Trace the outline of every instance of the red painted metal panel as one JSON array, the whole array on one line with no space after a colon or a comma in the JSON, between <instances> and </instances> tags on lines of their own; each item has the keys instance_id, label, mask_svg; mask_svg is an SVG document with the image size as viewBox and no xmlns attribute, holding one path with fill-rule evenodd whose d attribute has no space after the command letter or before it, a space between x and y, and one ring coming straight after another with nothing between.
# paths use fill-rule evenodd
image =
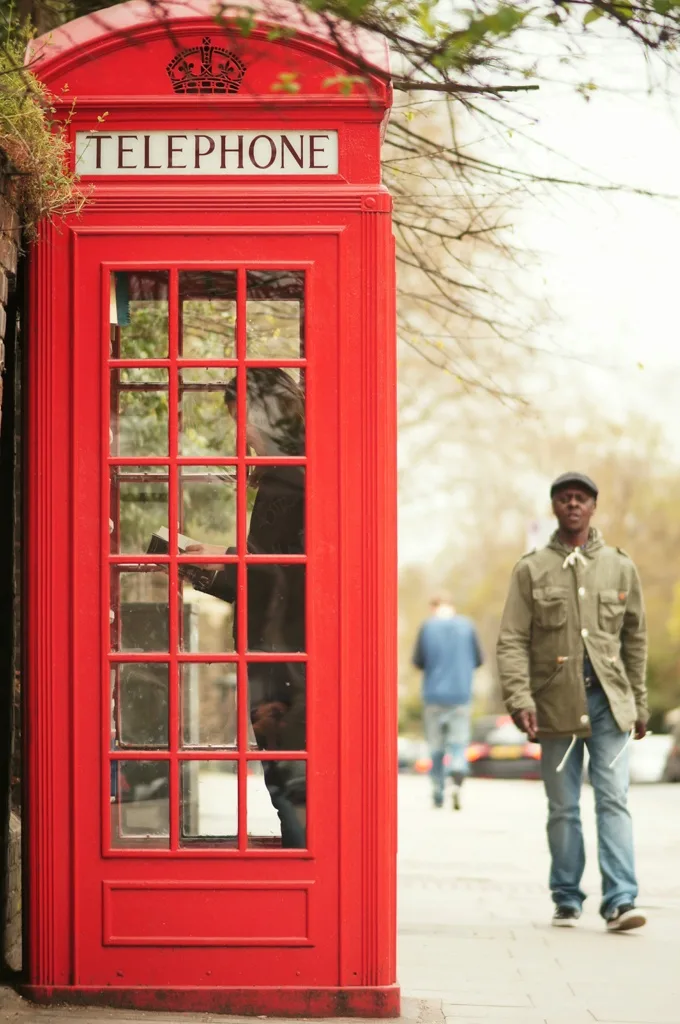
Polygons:
<instances>
[{"instance_id":1,"label":"red painted metal panel","mask_svg":"<svg viewBox=\"0 0 680 1024\"><path fill-rule=\"evenodd\" d=\"M31 277L31 323L41 325L28 359L26 454L25 648L26 652L23 743L29 790L26 803L27 831L32 840L32 852L27 864L27 890L28 958L32 978L39 983L67 984L70 980L72 915L69 893L72 887L72 779L70 718L72 695L67 684L71 671L70 629L72 625L71 586L71 478L73 454L69 442L72 422L69 398L71 387L69 359L59 358L58 339L68 338L70 310L69 277L70 249L68 236L46 225Z\"/></svg>"},{"instance_id":2,"label":"red painted metal panel","mask_svg":"<svg viewBox=\"0 0 680 1024\"><path fill-rule=\"evenodd\" d=\"M106 771L83 778L77 807L76 838L83 872L81 913L77 925L81 985L101 980L159 984L171 977L176 985L200 985L208 970L225 972L253 984L261 977L263 953L251 947L271 944L272 927L284 939L291 907L275 895L296 879L309 893L309 926L304 969L317 984L337 982L337 947L333 935L324 934L323 926L338 904L336 738L327 723L338 719L337 637L332 583L337 545L337 493L332 462L337 426L336 386L325 365L336 349L333 324L338 295L326 293L337 258L337 232L306 238L302 228L295 247L305 254L309 278L308 455L310 478L319 482L308 500L308 565L310 593L324 587L325 601L313 603L309 619L309 661L326 667L310 678L309 744L306 753L229 752L185 752L181 761L208 757L247 761L309 759L313 766L309 781L309 843L305 852L247 850L243 831L239 848L224 850L179 849L176 801L172 811L169 849L148 851L109 849L111 839L106 804ZM179 944L143 942L146 951L142 962L137 953L102 945L103 892L133 886L140 892L140 865L144 863L153 902L140 894L137 914L151 929L160 912L159 889L165 891L167 922L177 920L169 891L186 892L186 886L229 875L229 880L258 881L272 891L273 924L259 936L253 932L247 944L238 946L226 928L223 942L214 939L209 966L204 954L188 950L178 959ZM83 317L75 343L81 357L76 419L85 433L104 438L98 459L89 449L77 452L75 472L89 490L81 499L91 509L97 496L108 493L104 478L108 438L96 389L85 387L83 382L104 377L105 351L88 343L102 318L94 303ZM103 680L102 700L89 702L90 725L83 721L76 742L76 758L94 766L105 762L108 739L106 699L108 671L93 672L93 665L108 661L107 629L84 628L75 673L76 702L83 707L97 675ZM131 266L126 239L103 237L81 241L81 293L104 296L98 280L113 267ZM83 599L76 615L94 621L93 607L108 608L108 588L102 584L97 598L99 556L94 539L96 525L89 520L76 540L78 580ZM290 255L290 245L273 234L264 243L233 232L229 246L231 261L252 267ZM272 980L289 985L299 976L300 960L283 939L271 969ZM172 281L179 260L190 269L184 238L163 237L161 264L170 268ZM197 900L192 927L198 935L214 931L214 908ZM222 244L220 236L194 244L196 262L217 260ZM168 753L154 752L153 757L177 765L177 707L170 706L173 739ZM158 248L158 241L151 235L135 240L141 260ZM245 620L239 623L240 654L227 656L245 662ZM323 752L315 766L315 737L323 730ZM247 897L242 895L241 931L247 934ZM127 751L111 756L138 760L151 755ZM152 654L125 654L126 661L152 659ZM171 654L155 656L172 664L177 660L171 639ZM108 556L109 565L129 561L129 556ZM260 913L262 896L257 896L250 915ZM239 725L245 735L245 692ZM178 447L170 429L170 461ZM100 815L104 829L100 843L96 835ZM315 419L323 409L323 423L315 430ZM276 656L261 654L247 660L267 660ZM170 791L177 793L177 782L170 774ZM243 409L240 436L245 437ZM242 788L246 777L242 770L239 777ZM171 360L173 319L171 304Z\"/></svg>"},{"instance_id":3,"label":"red painted metal panel","mask_svg":"<svg viewBox=\"0 0 680 1024\"><path fill-rule=\"evenodd\" d=\"M394 1018L399 1016L399 991L396 985L381 987L336 987L324 988L304 986L272 987L265 985L241 988L231 986L183 988L160 986L133 988L119 986L104 989L92 986L46 986L26 985L23 990L28 997L39 1003L62 1003L172 1012L203 1012L235 1015L301 1018L350 1017Z\"/></svg>"},{"instance_id":4,"label":"red painted metal panel","mask_svg":"<svg viewBox=\"0 0 680 1024\"><path fill-rule=\"evenodd\" d=\"M28 399L27 579L28 993L41 1001L60 999L138 1007L288 1015L396 1015L400 1004L395 975L396 735L396 553L394 257L389 197L379 182L379 137L390 94L379 46L369 90L347 97L319 92L320 76L351 68L313 19L292 43L267 41L264 23L244 43L243 60L254 59L250 90L225 98L164 95L169 36L128 4L109 12L115 31L107 34L98 15L55 33L41 71L53 88L77 81L79 98L69 131L91 130L104 102L111 130L218 129L220 124L339 132L339 173L324 179L96 179L95 202L58 232L46 226L34 253ZM256 363L302 375L306 394L306 450L285 460L307 476L304 554L246 554L246 474L282 461L246 450L247 271L304 272L304 351ZM265 566L298 566L306 572L306 650L286 652L285 661L305 674L308 696L305 750L251 749L247 666L265 666L281 656L265 649L247 653L249 572ZM162 270L168 274L168 350L143 362L168 383L154 386L170 407L167 454L128 454L110 447L108 409L120 414L120 396L110 377L139 367L109 339L110 274ZM170 552L184 521L179 479L195 464L236 475L236 554L193 556L121 552L108 518L122 505L108 472L165 481ZM180 568L202 562L236 566L236 650L198 650L181 647L186 627L178 590ZM179 275L184 270L235 273L235 346L224 358L186 358L178 295ZM306 846L288 849L248 839L251 771L273 761L305 767L307 782ZM181 371L208 369L237 381L235 450L194 456L182 450ZM167 673L167 743L151 749L112 744L111 684L127 666ZM216 663L236 675L235 745L182 747L182 672ZM169 577L167 650L123 650L121 597L110 582L131 563L143 573L158 565ZM180 801L184 777L209 759L225 769L238 797L233 842L186 844ZM151 762L168 783L168 812L157 849L121 842L122 802L111 791L132 768ZM202 0L174 8L182 43L215 31ZM265 77L291 67L301 71L299 95L263 94ZM361 33L348 50L369 44Z\"/></svg>"},{"instance_id":5,"label":"red painted metal panel","mask_svg":"<svg viewBox=\"0 0 680 1024\"><path fill-rule=\"evenodd\" d=\"M90 82L97 80L96 69L100 66L102 54L123 49L134 39L141 43L169 35L168 26L172 27L173 36L197 26L215 27L214 7L209 0L164 0L162 7L163 23L159 34L159 14L144 4L126 3L68 23L33 42L29 54L41 76L47 78L66 69L75 70L83 66ZM279 0L275 3L255 0L249 7L256 17L247 39L255 33L262 36L260 25L284 25L294 30L292 37L282 41L285 48L278 55L278 63L286 62L291 47L315 51L333 65L352 67L351 59L358 58L365 70L371 69L388 90L389 84L389 56L386 40L363 29L304 10L289 0ZM148 77L149 69L144 64L144 56L136 55L138 76ZM153 80L144 82L143 99L154 93ZM119 96L122 83L114 79L115 93ZM345 53L340 56L338 42ZM235 37L243 41L243 32ZM95 90L103 91L100 82Z\"/></svg>"},{"instance_id":6,"label":"red painted metal panel","mask_svg":"<svg viewBox=\"0 0 680 1024\"><path fill-rule=\"evenodd\" d=\"M259 882L228 882L218 879L195 882L150 881L146 879L138 882L104 882L103 945L156 946L302 946L310 944L308 914L309 883Z\"/></svg>"}]
</instances>

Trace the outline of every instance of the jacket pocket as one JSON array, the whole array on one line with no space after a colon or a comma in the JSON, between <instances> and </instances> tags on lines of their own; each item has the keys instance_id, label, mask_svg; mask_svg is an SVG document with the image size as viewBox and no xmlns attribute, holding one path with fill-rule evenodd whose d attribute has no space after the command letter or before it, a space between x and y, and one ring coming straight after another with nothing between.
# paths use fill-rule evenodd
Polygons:
<instances>
[{"instance_id":1,"label":"jacket pocket","mask_svg":"<svg viewBox=\"0 0 680 1024\"><path fill-rule=\"evenodd\" d=\"M567 593L564 588L556 587L546 587L533 590L534 608L534 620L537 626L546 630L553 630L562 628L566 624L567 616Z\"/></svg>"},{"instance_id":2,"label":"jacket pocket","mask_svg":"<svg viewBox=\"0 0 680 1024\"><path fill-rule=\"evenodd\" d=\"M531 687L531 692L533 697L539 696L555 682L568 660L567 657L559 662L554 670L550 672L547 677Z\"/></svg>"},{"instance_id":3,"label":"jacket pocket","mask_svg":"<svg viewBox=\"0 0 680 1024\"><path fill-rule=\"evenodd\" d=\"M601 629L605 632L612 634L618 634L622 626L625 609L625 594L623 601L618 591L614 590L604 590L599 592L598 599L599 624Z\"/></svg>"},{"instance_id":4,"label":"jacket pocket","mask_svg":"<svg viewBox=\"0 0 680 1024\"><path fill-rule=\"evenodd\" d=\"M551 732L569 731L564 722L570 722L569 711L570 706L569 679L563 675L563 670L569 659L559 664L553 672L534 689L533 696L535 701L538 725L539 729Z\"/></svg>"}]
</instances>

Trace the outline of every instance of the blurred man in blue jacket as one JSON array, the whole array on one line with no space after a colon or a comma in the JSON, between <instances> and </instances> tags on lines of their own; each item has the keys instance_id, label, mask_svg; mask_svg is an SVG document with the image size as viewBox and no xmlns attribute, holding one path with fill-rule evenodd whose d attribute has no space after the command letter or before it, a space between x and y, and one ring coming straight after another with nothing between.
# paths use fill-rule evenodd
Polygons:
<instances>
[{"instance_id":1,"label":"blurred man in blue jacket","mask_svg":"<svg viewBox=\"0 0 680 1024\"><path fill-rule=\"evenodd\" d=\"M431 773L434 807L443 807L445 790L445 764L448 755L448 773L453 783L453 806L457 811L461 805L461 789L468 770L466 751L470 741L470 718L474 670L482 664L483 660L475 627L471 620L457 614L447 595L439 595L430 601L432 613L420 628L412 659L414 666L423 671L422 695L423 699L425 737L429 747L432 763Z\"/></svg>"}]
</instances>

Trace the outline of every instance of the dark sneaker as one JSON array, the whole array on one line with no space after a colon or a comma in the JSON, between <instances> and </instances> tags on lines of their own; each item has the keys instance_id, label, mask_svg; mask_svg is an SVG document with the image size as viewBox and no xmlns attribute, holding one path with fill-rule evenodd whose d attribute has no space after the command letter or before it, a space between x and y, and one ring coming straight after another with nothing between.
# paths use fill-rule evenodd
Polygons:
<instances>
[{"instance_id":1,"label":"dark sneaker","mask_svg":"<svg viewBox=\"0 0 680 1024\"><path fill-rule=\"evenodd\" d=\"M647 923L646 916L632 904L626 904L614 909L606 918L606 926L608 931L626 931L642 927Z\"/></svg>"},{"instance_id":2,"label":"dark sneaker","mask_svg":"<svg viewBox=\"0 0 680 1024\"><path fill-rule=\"evenodd\" d=\"M461 786L454 785L453 791L452 802L453 809L457 811L461 809Z\"/></svg>"},{"instance_id":3,"label":"dark sneaker","mask_svg":"<svg viewBox=\"0 0 680 1024\"><path fill-rule=\"evenodd\" d=\"M443 797L439 796L434 796L433 799L433 808L439 809L443 807Z\"/></svg>"},{"instance_id":4,"label":"dark sneaker","mask_svg":"<svg viewBox=\"0 0 680 1024\"><path fill-rule=\"evenodd\" d=\"M581 916L581 911L576 908L568 906L557 906L554 912L552 920L552 925L556 927L574 927Z\"/></svg>"}]
</instances>

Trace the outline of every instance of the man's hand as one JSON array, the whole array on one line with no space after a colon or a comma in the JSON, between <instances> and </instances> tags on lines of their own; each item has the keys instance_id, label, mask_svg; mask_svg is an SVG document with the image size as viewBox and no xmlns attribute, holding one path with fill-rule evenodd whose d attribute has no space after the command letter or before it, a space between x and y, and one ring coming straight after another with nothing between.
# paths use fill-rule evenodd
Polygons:
<instances>
[{"instance_id":1,"label":"man's hand","mask_svg":"<svg viewBox=\"0 0 680 1024\"><path fill-rule=\"evenodd\" d=\"M537 736L537 716L535 711L526 709L513 713L512 715L513 721L522 732L526 733L530 741L535 741Z\"/></svg>"},{"instance_id":2,"label":"man's hand","mask_svg":"<svg viewBox=\"0 0 680 1024\"><path fill-rule=\"evenodd\" d=\"M226 549L218 545L213 545L197 543L187 545L182 554L187 554L208 555L212 554L223 555ZM223 568L223 564L217 563L215 564L202 565L203 568L210 570L219 570Z\"/></svg>"},{"instance_id":3,"label":"man's hand","mask_svg":"<svg viewBox=\"0 0 680 1024\"><path fill-rule=\"evenodd\" d=\"M645 723L640 720L636 720L635 725L635 740L640 740L644 738L647 732L647 728Z\"/></svg>"},{"instance_id":4,"label":"man's hand","mask_svg":"<svg viewBox=\"0 0 680 1024\"><path fill-rule=\"evenodd\" d=\"M281 702L274 701L258 705L253 711L251 717L254 732L257 740L266 749L271 748L278 749L277 737L285 718L288 707Z\"/></svg>"}]
</instances>

